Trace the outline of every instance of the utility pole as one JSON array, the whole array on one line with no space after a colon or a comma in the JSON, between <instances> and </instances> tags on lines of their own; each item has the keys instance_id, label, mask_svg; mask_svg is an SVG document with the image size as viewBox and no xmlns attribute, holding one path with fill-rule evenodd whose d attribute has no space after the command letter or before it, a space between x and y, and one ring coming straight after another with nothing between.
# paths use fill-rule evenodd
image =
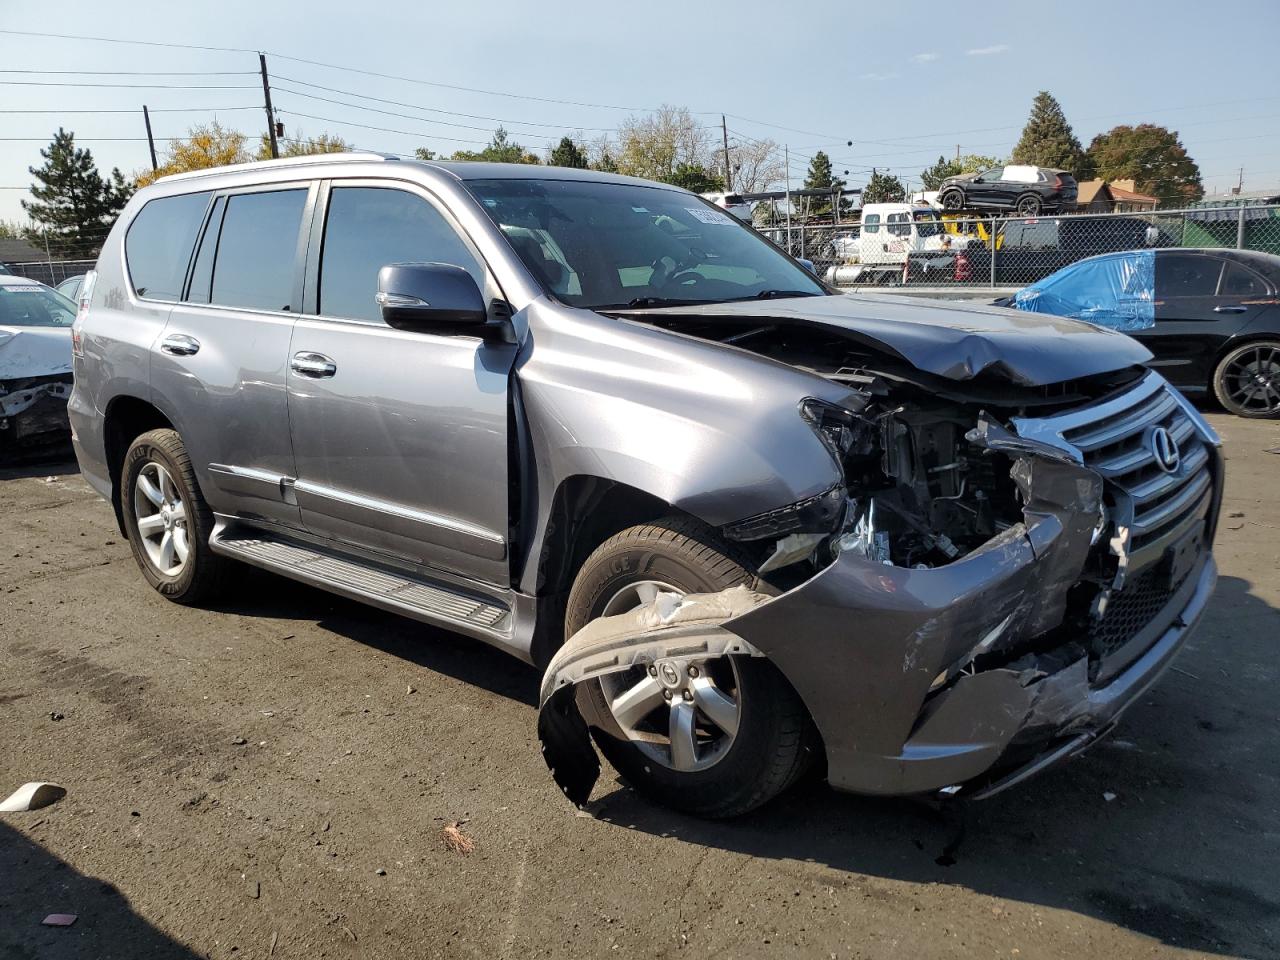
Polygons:
<instances>
[{"instance_id":1,"label":"utility pole","mask_svg":"<svg viewBox=\"0 0 1280 960\"><path fill-rule=\"evenodd\" d=\"M727 191L732 191L733 187L732 180L732 173L729 152L729 148L727 136L727 124L724 116L722 113L722 129L724 156L725 182Z\"/></svg>"},{"instance_id":2,"label":"utility pole","mask_svg":"<svg viewBox=\"0 0 1280 960\"><path fill-rule=\"evenodd\" d=\"M151 124L150 121L148 107L144 103L143 108L144 120L149 148L150 158L153 173L158 170L158 164Z\"/></svg>"},{"instance_id":3,"label":"utility pole","mask_svg":"<svg viewBox=\"0 0 1280 960\"><path fill-rule=\"evenodd\" d=\"M960 155L961 145L957 143L956 148L956 161L959 162L961 154Z\"/></svg>"},{"instance_id":4,"label":"utility pole","mask_svg":"<svg viewBox=\"0 0 1280 960\"><path fill-rule=\"evenodd\" d=\"M272 103L265 54L260 53L260 67L264 96L264 100L271 157L274 159L279 157L279 152L276 129L276 125Z\"/></svg>"}]
</instances>

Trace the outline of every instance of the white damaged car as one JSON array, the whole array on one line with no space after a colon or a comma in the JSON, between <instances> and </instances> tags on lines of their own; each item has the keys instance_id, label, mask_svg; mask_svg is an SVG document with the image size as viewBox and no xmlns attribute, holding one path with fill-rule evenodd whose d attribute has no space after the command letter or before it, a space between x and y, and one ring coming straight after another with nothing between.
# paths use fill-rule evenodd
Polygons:
<instances>
[{"instance_id":1,"label":"white damaged car","mask_svg":"<svg viewBox=\"0 0 1280 960\"><path fill-rule=\"evenodd\" d=\"M0 275L0 460L8 459L28 449L65 440L70 435L66 407L72 384L71 327L76 315L76 304L43 283L19 276Z\"/></svg>"}]
</instances>

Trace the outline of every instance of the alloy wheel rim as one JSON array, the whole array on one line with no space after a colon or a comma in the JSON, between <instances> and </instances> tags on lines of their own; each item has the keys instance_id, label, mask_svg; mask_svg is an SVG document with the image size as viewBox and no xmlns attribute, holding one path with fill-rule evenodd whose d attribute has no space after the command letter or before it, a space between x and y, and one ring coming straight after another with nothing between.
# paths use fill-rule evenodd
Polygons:
<instances>
[{"instance_id":1,"label":"alloy wheel rim","mask_svg":"<svg viewBox=\"0 0 1280 960\"><path fill-rule=\"evenodd\" d=\"M649 761L676 772L689 773L708 769L722 759L736 738L740 720L739 677L737 666L729 656L690 661L662 659L647 667L638 667L600 679L604 700L619 728ZM617 591L605 605L601 615L616 615L653 600L659 592L682 594L681 590L659 581L638 581Z\"/></svg>"},{"instance_id":2,"label":"alloy wheel rim","mask_svg":"<svg viewBox=\"0 0 1280 960\"><path fill-rule=\"evenodd\" d=\"M1228 366L1223 375L1224 386L1229 399L1243 410L1252 413L1271 413L1280 412L1280 346L1261 344L1235 358Z\"/></svg>"},{"instance_id":3,"label":"alloy wheel rim","mask_svg":"<svg viewBox=\"0 0 1280 960\"><path fill-rule=\"evenodd\" d=\"M164 465L153 460L147 462L140 470L135 484L133 506L140 542L153 568L163 576L172 577L180 575L188 561L190 546L187 518L187 509L178 487Z\"/></svg>"}]
</instances>

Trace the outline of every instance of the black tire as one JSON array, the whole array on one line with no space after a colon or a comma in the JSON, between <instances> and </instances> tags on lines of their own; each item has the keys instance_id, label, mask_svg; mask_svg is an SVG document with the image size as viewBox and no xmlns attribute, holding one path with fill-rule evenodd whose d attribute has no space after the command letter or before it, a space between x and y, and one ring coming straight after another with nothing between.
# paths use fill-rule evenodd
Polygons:
<instances>
[{"instance_id":1,"label":"black tire","mask_svg":"<svg viewBox=\"0 0 1280 960\"><path fill-rule=\"evenodd\" d=\"M154 589L169 600L186 605L202 603L216 596L230 562L209 549L209 540L214 524L213 514L200 492L189 457L179 435L173 429L155 429L135 439L126 453L121 473L121 508L125 528L134 557L144 576ZM178 489L186 511L185 527L188 555L177 575L169 575L156 566L144 546L134 505L140 474L152 462L162 465Z\"/></svg>"},{"instance_id":2,"label":"black tire","mask_svg":"<svg viewBox=\"0 0 1280 960\"><path fill-rule=\"evenodd\" d=\"M965 196L962 190L953 188L943 192L939 199L943 210L956 211L963 209L965 202Z\"/></svg>"},{"instance_id":3,"label":"black tire","mask_svg":"<svg viewBox=\"0 0 1280 960\"><path fill-rule=\"evenodd\" d=\"M658 803L698 816L713 818L733 817L759 807L781 793L802 774L813 754L811 721L799 697L772 663L754 657L734 657L740 715L737 734L721 758L709 768L690 772L678 771L653 762L623 735L607 705L599 683L584 684L578 700L602 753L632 787ZM740 584L769 591L751 571L749 561L707 527L688 518L674 517L623 530L596 549L580 568L569 597L566 618L566 638L603 612L607 601L630 583L656 579L687 593L719 591Z\"/></svg>"},{"instance_id":4,"label":"black tire","mask_svg":"<svg viewBox=\"0 0 1280 960\"><path fill-rule=\"evenodd\" d=\"M1212 385L1215 396L1226 410L1237 416L1254 419L1280 419L1280 382L1280 340L1261 340L1249 342L1228 352L1215 368ZM1249 406L1241 393L1244 379L1249 369L1254 369L1269 381L1264 405Z\"/></svg>"},{"instance_id":5,"label":"black tire","mask_svg":"<svg viewBox=\"0 0 1280 960\"><path fill-rule=\"evenodd\" d=\"M1031 217L1039 215L1043 208L1043 201L1037 194L1024 194L1018 198L1016 205L1016 212L1022 216Z\"/></svg>"}]
</instances>

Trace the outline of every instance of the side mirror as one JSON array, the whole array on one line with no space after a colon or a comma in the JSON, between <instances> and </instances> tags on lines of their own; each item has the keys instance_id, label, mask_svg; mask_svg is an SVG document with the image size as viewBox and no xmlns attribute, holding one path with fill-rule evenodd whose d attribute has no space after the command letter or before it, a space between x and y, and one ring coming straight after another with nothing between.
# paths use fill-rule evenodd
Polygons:
<instances>
[{"instance_id":1,"label":"side mirror","mask_svg":"<svg viewBox=\"0 0 1280 960\"><path fill-rule=\"evenodd\" d=\"M411 331L447 332L454 330L478 333L487 323L488 315L483 296L473 277L463 267L441 263L399 263L383 266L378 275L376 299L384 321L393 328Z\"/></svg>"}]
</instances>

